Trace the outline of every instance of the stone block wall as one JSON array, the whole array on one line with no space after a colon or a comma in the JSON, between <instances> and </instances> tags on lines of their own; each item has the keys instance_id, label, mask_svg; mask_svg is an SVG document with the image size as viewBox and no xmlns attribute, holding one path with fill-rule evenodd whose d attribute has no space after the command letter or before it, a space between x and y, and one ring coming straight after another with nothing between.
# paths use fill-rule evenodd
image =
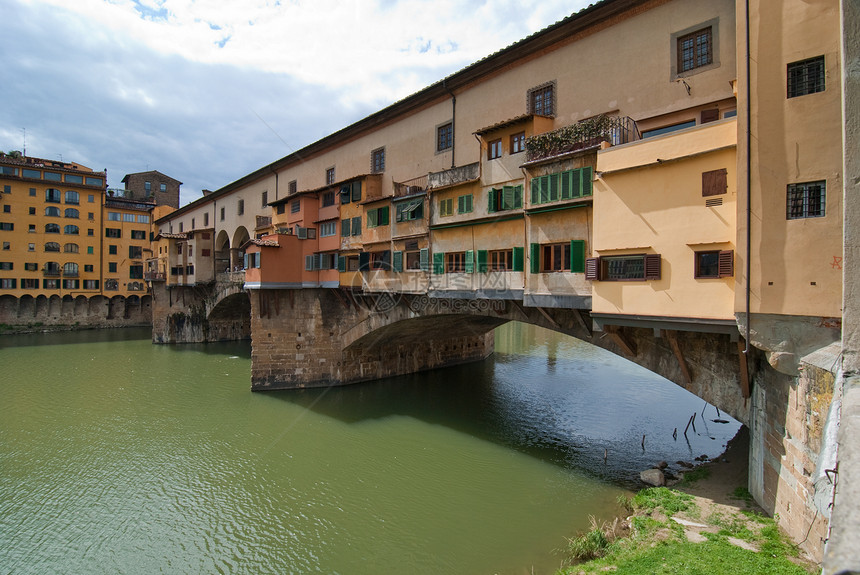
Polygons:
<instances>
[{"instance_id":1,"label":"stone block wall","mask_svg":"<svg viewBox=\"0 0 860 575\"><path fill-rule=\"evenodd\" d=\"M110 298L99 295L88 297L83 295L62 297L58 295L49 297L41 296L35 298L27 296L19 298L9 295L2 295L0 299L0 324L4 324L8 332L22 332L46 329L81 328L106 328L140 326L150 325L152 321L152 298L148 295L131 298L120 296Z\"/></svg>"}]
</instances>

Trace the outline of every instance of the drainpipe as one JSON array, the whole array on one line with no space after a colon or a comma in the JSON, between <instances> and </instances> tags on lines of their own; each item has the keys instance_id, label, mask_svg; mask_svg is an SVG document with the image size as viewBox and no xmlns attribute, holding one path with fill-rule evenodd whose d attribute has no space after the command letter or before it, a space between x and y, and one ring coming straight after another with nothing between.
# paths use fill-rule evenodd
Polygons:
<instances>
[{"instance_id":1,"label":"drainpipe","mask_svg":"<svg viewBox=\"0 0 860 575\"><path fill-rule=\"evenodd\" d=\"M455 151L456 139L455 135L456 121L456 97L453 91L447 87L446 79L443 79L443 88L451 95L452 103L452 146L451 150L452 158L451 169L454 169L456 167L455 158Z\"/></svg>"},{"instance_id":2,"label":"drainpipe","mask_svg":"<svg viewBox=\"0 0 860 575\"><path fill-rule=\"evenodd\" d=\"M751 183L751 86L751 74L750 67L751 63L750 46L750 15L749 0L745 0L745 34L746 56L746 114L747 118L746 135L746 252L745 319L745 345L744 354L748 357L750 349L750 327L751 315L750 311L751 291Z\"/></svg>"}]
</instances>

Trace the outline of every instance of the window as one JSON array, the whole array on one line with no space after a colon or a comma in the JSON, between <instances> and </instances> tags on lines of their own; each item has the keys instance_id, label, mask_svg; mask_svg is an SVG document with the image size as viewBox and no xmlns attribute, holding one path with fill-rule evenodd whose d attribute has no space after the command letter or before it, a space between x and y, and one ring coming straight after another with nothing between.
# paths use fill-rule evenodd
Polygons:
<instances>
[{"instance_id":1,"label":"window","mask_svg":"<svg viewBox=\"0 0 860 575\"><path fill-rule=\"evenodd\" d=\"M57 262L46 262L43 268L43 274L51 276L59 276L61 272L60 264Z\"/></svg>"},{"instance_id":2,"label":"window","mask_svg":"<svg viewBox=\"0 0 860 575\"><path fill-rule=\"evenodd\" d=\"M510 140L510 153L512 154L521 152L525 151L525 132L521 132L516 134L511 135Z\"/></svg>"},{"instance_id":3,"label":"window","mask_svg":"<svg viewBox=\"0 0 860 575\"><path fill-rule=\"evenodd\" d=\"M522 208L522 184L515 186L505 186L501 189L490 189L488 192L488 212L492 213L500 211Z\"/></svg>"},{"instance_id":4,"label":"window","mask_svg":"<svg viewBox=\"0 0 860 575\"><path fill-rule=\"evenodd\" d=\"M482 262L482 252L478 254L479 271L486 271L486 269L493 271L508 271L513 270L513 249L509 249L505 250L493 250L488 252L487 263Z\"/></svg>"},{"instance_id":5,"label":"window","mask_svg":"<svg viewBox=\"0 0 860 575\"><path fill-rule=\"evenodd\" d=\"M695 120L692 120L683 122L650 130L643 131L641 135L643 139L687 128L693 127L697 124Z\"/></svg>"},{"instance_id":6,"label":"window","mask_svg":"<svg viewBox=\"0 0 860 575\"><path fill-rule=\"evenodd\" d=\"M49 206L45 208L45 216L52 217L60 217L61 213L60 208L53 206Z\"/></svg>"},{"instance_id":7,"label":"window","mask_svg":"<svg viewBox=\"0 0 860 575\"><path fill-rule=\"evenodd\" d=\"M51 203L60 203L61 199L61 190L53 188L48 188L45 193L45 201Z\"/></svg>"},{"instance_id":8,"label":"window","mask_svg":"<svg viewBox=\"0 0 860 575\"><path fill-rule=\"evenodd\" d=\"M88 203L94 203L95 199L94 200L95 196L93 194L89 194L88 197Z\"/></svg>"},{"instance_id":9,"label":"window","mask_svg":"<svg viewBox=\"0 0 860 575\"><path fill-rule=\"evenodd\" d=\"M3 212L6 213L11 213L11 205L7 204L6 204L4 205L3 206Z\"/></svg>"},{"instance_id":10,"label":"window","mask_svg":"<svg viewBox=\"0 0 860 575\"><path fill-rule=\"evenodd\" d=\"M63 248L64 253L79 253L79 248L78 244L72 243L66 243Z\"/></svg>"},{"instance_id":11,"label":"window","mask_svg":"<svg viewBox=\"0 0 860 575\"><path fill-rule=\"evenodd\" d=\"M9 271L13 270L13 263L11 262L0 262L0 270Z\"/></svg>"},{"instance_id":12,"label":"window","mask_svg":"<svg viewBox=\"0 0 860 575\"><path fill-rule=\"evenodd\" d=\"M207 211L205 214L204 212L204 227L208 227L209 223L209 215Z\"/></svg>"},{"instance_id":13,"label":"window","mask_svg":"<svg viewBox=\"0 0 860 575\"><path fill-rule=\"evenodd\" d=\"M385 147L376 149L371 152L371 173L377 173L384 172L385 168Z\"/></svg>"},{"instance_id":14,"label":"window","mask_svg":"<svg viewBox=\"0 0 860 575\"><path fill-rule=\"evenodd\" d=\"M60 283L59 279L43 279L43 289L59 289Z\"/></svg>"},{"instance_id":15,"label":"window","mask_svg":"<svg viewBox=\"0 0 860 575\"><path fill-rule=\"evenodd\" d=\"M94 219L94 212L88 212L88 219L89 221L93 221Z\"/></svg>"},{"instance_id":16,"label":"window","mask_svg":"<svg viewBox=\"0 0 860 575\"><path fill-rule=\"evenodd\" d=\"M599 281L659 280L661 276L661 254L637 254L635 255L613 256L604 256L596 258L587 258L585 264L585 274L587 280Z\"/></svg>"},{"instance_id":17,"label":"window","mask_svg":"<svg viewBox=\"0 0 860 575\"><path fill-rule=\"evenodd\" d=\"M694 277L698 279L732 277L734 264L733 259L733 250L713 251L707 251L695 252L695 268Z\"/></svg>"},{"instance_id":18,"label":"window","mask_svg":"<svg viewBox=\"0 0 860 575\"><path fill-rule=\"evenodd\" d=\"M11 193L11 186L9 185L5 185L4 184L2 192L7 194Z\"/></svg>"},{"instance_id":19,"label":"window","mask_svg":"<svg viewBox=\"0 0 860 575\"><path fill-rule=\"evenodd\" d=\"M288 194L291 195L297 193L297 182L298 181L294 180L288 183Z\"/></svg>"},{"instance_id":20,"label":"window","mask_svg":"<svg viewBox=\"0 0 860 575\"><path fill-rule=\"evenodd\" d=\"M351 229L352 227L352 235L355 236L361 235L361 216L357 216L352 218Z\"/></svg>"},{"instance_id":21,"label":"window","mask_svg":"<svg viewBox=\"0 0 860 575\"><path fill-rule=\"evenodd\" d=\"M427 265L427 259L428 249L421 249L423 250L407 251L406 254L406 270L417 270L426 269Z\"/></svg>"},{"instance_id":22,"label":"window","mask_svg":"<svg viewBox=\"0 0 860 575\"><path fill-rule=\"evenodd\" d=\"M267 191L263 191L261 195L261 207L265 208L267 206L268 202L268 195Z\"/></svg>"},{"instance_id":23,"label":"window","mask_svg":"<svg viewBox=\"0 0 860 575\"><path fill-rule=\"evenodd\" d=\"M220 221L224 221L225 219L225 207L222 206L220 209Z\"/></svg>"},{"instance_id":24,"label":"window","mask_svg":"<svg viewBox=\"0 0 860 575\"><path fill-rule=\"evenodd\" d=\"M60 233L60 228L58 224L50 223L45 225L45 233Z\"/></svg>"},{"instance_id":25,"label":"window","mask_svg":"<svg viewBox=\"0 0 860 575\"><path fill-rule=\"evenodd\" d=\"M237 215L241 216L242 215L244 214L244 201L243 199L239 199L237 203Z\"/></svg>"},{"instance_id":26,"label":"window","mask_svg":"<svg viewBox=\"0 0 860 575\"><path fill-rule=\"evenodd\" d=\"M28 271L37 271L39 265L35 262L29 262L24 264L25 266L25 270Z\"/></svg>"},{"instance_id":27,"label":"window","mask_svg":"<svg viewBox=\"0 0 860 575\"><path fill-rule=\"evenodd\" d=\"M118 291L118 279L105 279L104 284L104 289L108 291Z\"/></svg>"},{"instance_id":28,"label":"window","mask_svg":"<svg viewBox=\"0 0 860 575\"><path fill-rule=\"evenodd\" d=\"M823 217L825 213L826 181L817 181L814 182L791 184L787 186L787 219L797 219L817 217Z\"/></svg>"},{"instance_id":29,"label":"window","mask_svg":"<svg viewBox=\"0 0 860 575\"><path fill-rule=\"evenodd\" d=\"M141 259L143 254L141 246L129 246L129 259Z\"/></svg>"},{"instance_id":30,"label":"window","mask_svg":"<svg viewBox=\"0 0 860 575\"><path fill-rule=\"evenodd\" d=\"M28 210L28 214L31 215L36 215L36 208L34 207L29 207Z\"/></svg>"},{"instance_id":31,"label":"window","mask_svg":"<svg viewBox=\"0 0 860 575\"><path fill-rule=\"evenodd\" d=\"M351 229L350 225L352 220L348 218L341 220L341 237L347 237L351 235Z\"/></svg>"},{"instance_id":32,"label":"window","mask_svg":"<svg viewBox=\"0 0 860 575\"><path fill-rule=\"evenodd\" d=\"M537 87L529 91L528 100L529 112L536 115L550 116L554 116L554 82L549 84Z\"/></svg>"},{"instance_id":33,"label":"window","mask_svg":"<svg viewBox=\"0 0 860 575\"><path fill-rule=\"evenodd\" d=\"M531 191L531 204L536 205L559 200L574 199L592 195L592 175L593 171L590 165L582 168L532 178L530 183Z\"/></svg>"},{"instance_id":34,"label":"window","mask_svg":"<svg viewBox=\"0 0 860 575\"><path fill-rule=\"evenodd\" d=\"M325 177L325 181L326 185L330 185L334 184L335 180L335 169L336 168L333 167L326 169Z\"/></svg>"},{"instance_id":35,"label":"window","mask_svg":"<svg viewBox=\"0 0 860 575\"><path fill-rule=\"evenodd\" d=\"M77 209L73 208L66 208L64 212L64 217L67 218L73 218L75 219L79 218L79 212Z\"/></svg>"},{"instance_id":36,"label":"window","mask_svg":"<svg viewBox=\"0 0 860 575\"><path fill-rule=\"evenodd\" d=\"M92 228L88 228L87 231L87 235L90 236L94 236L94 229Z\"/></svg>"},{"instance_id":37,"label":"window","mask_svg":"<svg viewBox=\"0 0 860 575\"><path fill-rule=\"evenodd\" d=\"M130 234L132 234L130 236L132 240L145 240L146 238L146 231L144 230L131 230Z\"/></svg>"},{"instance_id":38,"label":"window","mask_svg":"<svg viewBox=\"0 0 860 575\"><path fill-rule=\"evenodd\" d=\"M323 193L322 198L322 207L326 207L335 205L335 192L331 191Z\"/></svg>"},{"instance_id":39,"label":"window","mask_svg":"<svg viewBox=\"0 0 860 575\"><path fill-rule=\"evenodd\" d=\"M149 181L145 181L144 186L144 188L147 193L151 192L151 182Z\"/></svg>"},{"instance_id":40,"label":"window","mask_svg":"<svg viewBox=\"0 0 860 575\"><path fill-rule=\"evenodd\" d=\"M84 280L83 285L83 289L90 290L98 290L99 288L99 280L94 280L90 279L88 280Z\"/></svg>"},{"instance_id":41,"label":"window","mask_svg":"<svg viewBox=\"0 0 860 575\"><path fill-rule=\"evenodd\" d=\"M121 214L117 212L108 212L108 221L121 221Z\"/></svg>"},{"instance_id":42,"label":"window","mask_svg":"<svg viewBox=\"0 0 860 575\"><path fill-rule=\"evenodd\" d=\"M74 175L66 174L65 177L65 183L79 184L83 184L83 177L78 175Z\"/></svg>"},{"instance_id":43,"label":"window","mask_svg":"<svg viewBox=\"0 0 860 575\"><path fill-rule=\"evenodd\" d=\"M21 278L21 289L38 289L39 280L34 278Z\"/></svg>"},{"instance_id":44,"label":"window","mask_svg":"<svg viewBox=\"0 0 860 575\"><path fill-rule=\"evenodd\" d=\"M291 213L297 213L300 211L301 205L300 200L295 200L290 203L290 209Z\"/></svg>"},{"instance_id":45,"label":"window","mask_svg":"<svg viewBox=\"0 0 860 575\"><path fill-rule=\"evenodd\" d=\"M108 251L109 255L117 255L118 251L118 246L116 245L109 245L108 247Z\"/></svg>"},{"instance_id":46,"label":"window","mask_svg":"<svg viewBox=\"0 0 860 575\"><path fill-rule=\"evenodd\" d=\"M121 233L121 229L113 228L105 228L105 237L108 238L121 238L122 234Z\"/></svg>"},{"instance_id":47,"label":"window","mask_svg":"<svg viewBox=\"0 0 860 575\"><path fill-rule=\"evenodd\" d=\"M79 193L75 191L70 190L65 192L65 204L79 204Z\"/></svg>"},{"instance_id":48,"label":"window","mask_svg":"<svg viewBox=\"0 0 860 575\"><path fill-rule=\"evenodd\" d=\"M466 194L458 197L458 213L462 214L472 212L473 208L473 204L472 200L473 198L472 194Z\"/></svg>"},{"instance_id":49,"label":"window","mask_svg":"<svg viewBox=\"0 0 860 575\"><path fill-rule=\"evenodd\" d=\"M328 237L336 235L336 221L330 221L328 222L322 222L320 225L320 237Z\"/></svg>"},{"instance_id":50,"label":"window","mask_svg":"<svg viewBox=\"0 0 860 575\"><path fill-rule=\"evenodd\" d=\"M436 151L439 152L447 150L453 147L453 122L448 122L437 127L436 134Z\"/></svg>"},{"instance_id":51,"label":"window","mask_svg":"<svg viewBox=\"0 0 860 575\"><path fill-rule=\"evenodd\" d=\"M143 265L130 265L129 268L129 279L143 279ZM193 267L189 266L191 267L191 271L189 271L189 275L193 275Z\"/></svg>"},{"instance_id":52,"label":"window","mask_svg":"<svg viewBox=\"0 0 860 575\"><path fill-rule=\"evenodd\" d=\"M825 65L824 56L816 57L792 63L787 65L787 97L791 98L825 91Z\"/></svg>"},{"instance_id":53,"label":"window","mask_svg":"<svg viewBox=\"0 0 860 575\"><path fill-rule=\"evenodd\" d=\"M139 214L141 215L137 215L137 223L150 223L150 216L147 214Z\"/></svg>"},{"instance_id":54,"label":"window","mask_svg":"<svg viewBox=\"0 0 860 575\"><path fill-rule=\"evenodd\" d=\"M29 196L34 197L36 196L36 188L29 188Z\"/></svg>"},{"instance_id":55,"label":"window","mask_svg":"<svg viewBox=\"0 0 860 575\"><path fill-rule=\"evenodd\" d=\"M10 250L11 248L11 243L7 241L4 241L2 245L2 249L5 250Z\"/></svg>"},{"instance_id":56,"label":"window","mask_svg":"<svg viewBox=\"0 0 860 575\"><path fill-rule=\"evenodd\" d=\"M380 226L384 226L389 224L389 206L385 206L374 209L367 210L367 228L374 228Z\"/></svg>"},{"instance_id":57,"label":"window","mask_svg":"<svg viewBox=\"0 0 860 575\"><path fill-rule=\"evenodd\" d=\"M128 222L133 223L135 220L135 215L130 213L123 213L122 218L123 222Z\"/></svg>"},{"instance_id":58,"label":"window","mask_svg":"<svg viewBox=\"0 0 860 575\"><path fill-rule=\"evenodd\" d=\"M109 273L117 273L117 263L111 261L108 265L108 269Z\"/></svg>"},{"instance_id":59,"label":"window","mask_svg":"<svg viewBox=\"0 0 860 575\"><path fill-rule=\"evenodd\" d=\"M705 197L725 194L727 191L727 169L721 169L705 172L702 173L702 196Z\"/></svg>"},{"instance_id":60,"label":"window","mask_svg":"<svg viewBox=\"0 0 860 575\"><path fill-rule=\"evenodd\" d=\"M87 254L91 255L94 254L94 247L92 246L88 246L87 249Z\"/></svg>"},{"instance_id":61,"label":"window","mask_svg":"<svg viewBox=\"0 0 860 575\"><path fill-rule=\"evenodd\" d=\"M63 279L62 282L63 289L70 290L74 290L79 289L80 285L80 279Z\"/></svg>"},{"instance_id":62,"label":"window","mask_svg":"<svg viewBox=\"0 0 860 575\"><path fill-rule=\"evenodd\" d=\"M32 169L22 168L21 173L23 178L36 179L41 179L41 171Z\"/></svg>"},{"instance_id":63,"label":"window","mask_svg":"<svg viewBox=\"0 0 860 575\"><path fill-rule=\"evenodd\" d=\"M46 242L44 246L44 251L47 252L58 252L60 251L60 247L59 243L55 242Z\"/></svg>"},{"instance_id":64,"label":"window","mask_svg":"<svg viewBox=\"0 0 860 575\"><path fill-rule=\"evenodd\" d=\"M5 231L14 231L14 223L10 222L0 222L0 230Z\"/></svg>"},{"instance_id":65,"label":"window","mask_svg":"<svg viewBox=\"0 0 860 575\"><path fill-rule=\"evenodd\" d=\"M423 198L421 199L414 200L407 202L402 202L397 205L396 210L396 221L400 222L416 220L423 218L423 207L424 203Z\"/></svg>"},{"instance_id":66,"label":"window","mask_svg":"<svg viewBox=\"0 0 860 575\"><path fill-rule=\"evenodd\" d=\"M62 176L60 173L50 172L46 172L48 171L44 172L44 179L50 181L54 181L58 182L62 180Z\"/></svg>"},{"instance_id":67,"label":"window","mask_svg":"<svg viewBox=\"0 0 860 575\"><path fill-rule=\"evenodd\" d=\"M87 264L85 265L84 266L84 272L93 272L94 270L94 266L91 264Z\"/></svg>"},{"instance_id":68,"label":"window","mask_svg":"<svg viewBox=\"0 0 860 575\"><path fill-rule=\"evenodd\" d=\"M370 269L391 270L391 253L388 249L383 251L373 252L370 253Z\"/></svg>"},{"instance_id":69,"label":"window","mask_svg":"<svg viewBox=\"0 0 860 575\"><path fill-rule=\"evenodd\" d=\"M2 278L0 281L0 289L16 289L17 280L13 278Z\"/></svg>"},{"instance_id":70,"label":"window","mask_svg":"<svg viewBox=\"0 0 860 575\"><path fill-rule=\"evenodd\" d=\"M466 252L449 252L445 254L445 269L446 273L466 272Z\"/></svg>"},{"instance_id":71,"label":"window","mask_svg":"<svg viewBox=\"0 0 860 575\"><path fill-rule=\"evenodd\" d=\"M79 227L75 225L67 225L65 226L64 227L64 234L77 235L79 234Z\"/></svg>"},{"instance_id":72,"label":"window","mask_svg":"<svg viewBox=\"0 0 860 575\"><path fill-rule=\"evenodd\" d=\"M677 72L682 73L711 64L713 60L712 28L710 26L682 36L677 39Z\"/></svg>"},{"instance_id":73,"label":"window","mask_svg":"<svg viewBox=\"0 0 860 575\"><path fill-rule=\"evenodd\" d=\"M444 199L440 200L440 216L444 217L453 215L453 198Z\"/></svg>"},{"instance_id":74,"label":"window","mask_svg":"<svg viewBox=\"0 0 860 575\"><path fill-rule=\"evenodd\" d=\"M70 277L77 277L79 273L79 268L77 263L72 262L68 262L63 265L63 275Z\"/></svg>"},{"instance_id":75,"label":"window","mask_svg":"<svg viewBox=\"0 0 860 575\"><path fill-rule=\"evenodd\" d=\"M564 243L551 244L541 246L542 250L541 267L541 272L570 271L570 243Z\"/></svg>"},{"instance_id":76,"label":"window","mask_svg":"<svg viewBox=\"0 0 860 575\"><path fill-rule=\"evenodd\" d=\"M488 160L495 159L501 157L502 153L502 143L501 139L497 139L492 141L488 143Z\"/></svg>"},{"instance_id":77,"label":"window","mask_svg":"<svg viewBox=\"0 0 860 575\"><path fill-rule=\"evenodd\" d=\"M36 233L36 225L34 224L28 224L28 233Z\"/></svg>"},{"instance_id":78,"label":"window","mask_svg":"<svg viewBox=\"0 0 860 575\"><path fill-rule=\"evenodd\" d=\"M167 184L165 183L160 183L159 186L159 191L162 192L166 192L167 190Z\"/></svg>"}]
</instances>

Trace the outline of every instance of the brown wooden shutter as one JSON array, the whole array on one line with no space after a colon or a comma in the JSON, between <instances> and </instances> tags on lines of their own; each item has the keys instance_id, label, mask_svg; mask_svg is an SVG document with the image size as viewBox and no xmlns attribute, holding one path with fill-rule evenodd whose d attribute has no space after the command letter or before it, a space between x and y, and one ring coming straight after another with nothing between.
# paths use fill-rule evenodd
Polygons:
<instances>
[{"instance_id":1,"label":"brown wooden shutter","mask_svg":"<svg viewBox=\"0 0 860 575\"><path fill-rule=\"evenodd\" d=\"M600 278L600 257L594 258L585 258L585 279L587 280L598 281Z\"/></svg>"},{"instance_id":2,"label":"brown wooden shutter","mask_svg":"<svg viewBox=\"0 0 860 575\"><path fill-rule=\"evenodd\" d=\"M701 111L700 122L702 124L715 121L719 119L719 109L708 109Z\"/></svg>"},{"instance_id":3,"label":"brown wooden shutter","mask_svg":"<svg viewBox=\"0 0 860 575\"><path fill-rule=\"evenodd\" d=\"M722 278L729 277L733 277L734 259L734 254L733 250L724 250L719 252L718 267L718 277Z\"/></svg>"},{"instance_id":4,"label":"brown wooden shutter","mask_svg":"<svg viewBox=\"0 0 860 575\"><path fill-rule=\"evenodd\" d=\"M727 191L727 171L724 167L723 169L715 170L702 173L702 196L704 197L725 194Z\"/></svg>"},{"instance_id":5,"label":"brown wooden shutter","mask_svg":"<svg viewBox=\"0 0 860 575\"><path fill-rule=\"evenodd\" d=\"M644 256L645 278L647 280L657 280L661 279L661 254L647 254Z\"/></svg>"}]
</instances>

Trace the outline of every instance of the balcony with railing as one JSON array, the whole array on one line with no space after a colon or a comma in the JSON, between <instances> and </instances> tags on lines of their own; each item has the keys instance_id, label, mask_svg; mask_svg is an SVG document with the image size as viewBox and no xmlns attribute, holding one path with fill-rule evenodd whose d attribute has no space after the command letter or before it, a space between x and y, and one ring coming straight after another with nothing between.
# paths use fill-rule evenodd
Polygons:
<instances>
[{"instance_id":1,"label":"balcony with railing","mask_svg":"<svg viewBox=\"0 0 860 575\"><path fill-rule=\"evenodd\" d=\"M426 192L428 185L428 176L425 175L402 182L394 182L394 197L404 197L418 194Z\"/></svg>"},{"instance_id":2,"label":"balcony with railing","mask_svg":"<svg viewBox=\"0 0 860 575\"><path fill-rule=\"evenodd\" d=\"M272 225L272 217L270 216L257 215L256 217L255 230L265 229Z\"/></svg>"},{"instance_id":3,"label":"balcony with railing","mask_svg":"<svg viewBox=\"0 0 860 575\"><path fill-rule=\"evenodd\" d=\"M628 143L641 138L636 122L630 117L600 115L596 117L587 119L552 131L532 136L526 139L526 159L527 163L551 158L589 148L598 146L605 142L613 146Z\"/></svg>"},{"instance_id":4,"label":"balcony with railing","mask_svg":"<svg viewBox=\"0 0 860 575\"><path fill-rule=\"evenodd\" d=\"M445 188L472 181L477 181L480 177L480 162L466 165L428 174L428 187L432 189Z\"/></svg>"}]
</instances>

